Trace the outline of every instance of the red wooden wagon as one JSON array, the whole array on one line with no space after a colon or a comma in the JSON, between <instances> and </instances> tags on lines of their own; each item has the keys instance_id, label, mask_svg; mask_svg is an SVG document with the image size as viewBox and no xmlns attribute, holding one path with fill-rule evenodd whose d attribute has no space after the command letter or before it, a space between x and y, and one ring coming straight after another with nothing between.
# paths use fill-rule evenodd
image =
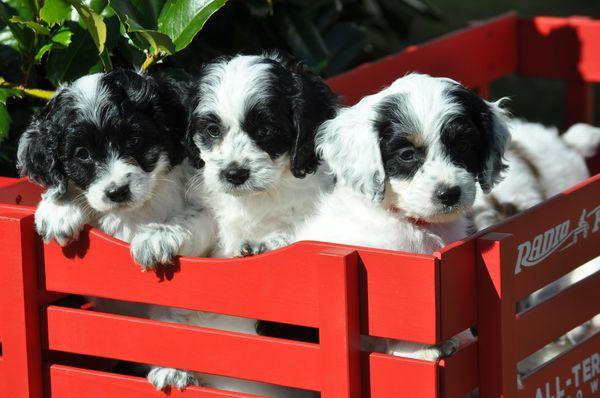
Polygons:
<instances>
[{"instance_id":1,"label":"red wooden wagon","mask_svg":"<svg viewBox=\"0 0 600 398\"><path fill-rule=\"evenodd\" d=\"M596 176L567 192L470 239L449 246L430 256L304 241L256 258L227 260L181 258L173 275L142 274L130 258L128 245L88 228L77 244L63 250L55 244L43 245L33 230L33 214L40 190L23 180L2 179L0 191L0 323L0 397L163 397L143 379L95 368L91 356L168 366L319 391L324 398L361 397L459 397L479 386L483 398L574 398L598 396L600 333L542 367L524 380L524 390L516 389L516 362L600 312L600 273L596 273L525 313L516 314L516 301L600 254L600 176ZM600 22L582 18L545 18L523 19L508 15L419 46L329 80L330 85L350 104L412 70L455 78L485 94L489 83L508 74L563 79L567 86L567 108L570 121L592 121L592 83L600 81ZM246 335L101 313L57 304L56 298L66 294L77 294L180 307L319 328L320 344ZM474 324L479 328L479 342L461 348L458 354L436 363L359 351L359 334L437 344ZM519 248L559 225L569 234L532 263L517 267ZM172 397L246 397L250 395L193 387L184 392L172 391Z\"/></svg>"}]
</instances>

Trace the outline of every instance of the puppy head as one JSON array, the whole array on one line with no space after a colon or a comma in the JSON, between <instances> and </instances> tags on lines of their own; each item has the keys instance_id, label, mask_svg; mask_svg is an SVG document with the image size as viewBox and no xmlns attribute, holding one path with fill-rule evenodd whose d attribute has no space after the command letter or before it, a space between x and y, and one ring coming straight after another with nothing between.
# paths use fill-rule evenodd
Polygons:
<instances>
[{"instance_id":1,"label":"puppy head","mask_svg":"<svg viewBox=\"0 0 600 398\"><path fill-rule=\"evenodd\" d=\"M85 76L64 87L37 113L20 139L17 157L20 172L39 184L46 187L51 194L63 195L69 186L80 190L92 208L101 212L139 207L149 199L160 176L172 166L181 162L183 155L182 141L186 123L181 117L186 108L172 100L182 97L174 83L124 70L119 70L110 73Z\"/></svg>"},{"instance_id":2,"label":"puppy head","mask_svg":"<svg viewBox=\"0 0 600 398\"><path fill-rule=\"evenodd\" d=\"M386 200L386 204L408 216L430 222L446 222L454 220L473 205L477 181L487 193L498 180L505 167L502 157L510 136L503 112L497 104L484 101L474 93L452 80L416 74L412 74L398 80L391 86L377 94L365 98L353 107L342 110L336 118L323 124L317 136L318 150L335 172L340 184L349 186L376 201Z\"/></svg>"},{"instance_id":3,"label":"puppy head","mask_svg":"<svg viewBox=\"0 0 600 398\"><path fill-rule=\"evenodd\" d=\"M260 55L240 55L229 58L221 58L206 66L196 86L196 91L202 95L192 101L193 107L187 141L191 151L190 157L205 164L204 174L206 183L209 188L234 195L240 195L267 190L275 185L288 170L298 179L316 170L318 162L314 149L314 134L319 124L335 114L336 98L321 79L309 72L303 67L276 54Z\"/></svg>"}]
</instances>

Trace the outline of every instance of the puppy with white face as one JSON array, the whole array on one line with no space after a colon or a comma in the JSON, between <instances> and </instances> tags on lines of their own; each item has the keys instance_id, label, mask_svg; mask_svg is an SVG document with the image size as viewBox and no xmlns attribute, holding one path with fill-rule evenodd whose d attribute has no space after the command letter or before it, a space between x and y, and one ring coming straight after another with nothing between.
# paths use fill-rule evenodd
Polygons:
<instances>
[{"instance_id":1,"label":"puppy with white face","mask_svg":"<svg viewBox=\"0 0 600 398\"><path fill-rule=\"evenodd\" d=\"M301 66L276 54L240 55L230 58L221 58L206 66L201 77L195 85L198 94L192 102L193 109L188 138L193 158L204 163L203 174L219 224L220 241L219 256L228 257L258 253L274 249L286 244L294 227L312 211L316 195L328 186L328 178L317 172L318 162L314 149L314 135L317 128L323 121L333 116L336 108L336 97L322 80Z\"/></svg>"},{"instance_id":2,"label":"puppy with white face","mask_svg":"<svg viewBox=\"0 0 600 398\"><path fill-rule=\"evenodd\" d=\"M318 206L318 214L298 229L295 240L316 240L429 254L467 235L466 213L474 203L477 184L487 193L498 180L505 167L502 158L509 136L504 113L497 103L489 103L453 80L411 73L380 92L364 98L354 106L341 110L335 118L324 123L317 133L317 150L335 173L337 184L332 193L324 195ZM417 345L401 343L390 348L390 353L434 359L448 352L447 345L430 349L422 349Z\"/></svg>"},{"instance_id":3,"label":"puppy with white face","mask_svg":"<svg viewBox=\"0 0 600 398\"><path fill-rule=\"evenodd\" d=\"M330 188L330 181L325 174L317 170L319 165L314 149L314 137L317 127L335 113L337 99L322 80L299 65L276 54L242 55L218 59L207 65L194 87L188 144L194 164L203 166L197 173L204 179L218 226L219 246L214 255L221 257L232 257L254 255L286 245L294 228L312 213L318 194ZM213 387L255 393L268 396L292 396L289 389L263 385L250 385L210 375L200 375L182 370L155 367L147 377L158 390L170 386L181 388L191 384L205 384ZM172 309L152 315L157 319L256 334L256 320L207 315L189 311Z\"/></svg>"},{"instance_id":4,"label":"puppy with white face","mask_svg":"<svg viewBox=\"0 0 600 398\"><path fill-rule=\"evenodd\" d=\"M86 223L91 223L110 235L130 242L133 258L145 269L170 261L178 254L205 255L214 243L214 222L198 196L191 202L184 199L184 188L192 169L184 160L183 140L186 127L182 90L172 81L119 70L110 73L85 76L60 89L50 102L37 113L20 140L18 151L18 165L20 172L47 189L38 207L35 217L36 229L46 242L53 240L64 246L76 238Z\"/></svg>"}]
</instances>

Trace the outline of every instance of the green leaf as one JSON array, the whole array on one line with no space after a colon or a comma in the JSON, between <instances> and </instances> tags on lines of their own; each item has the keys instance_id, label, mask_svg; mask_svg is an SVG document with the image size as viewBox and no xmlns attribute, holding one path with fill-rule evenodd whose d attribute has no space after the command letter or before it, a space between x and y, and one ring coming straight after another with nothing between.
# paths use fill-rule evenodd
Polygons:
<instances>
[{"instance_id":1,"label":"green leaf","mask_svg":"<svg viewBox=\"0 0 600 398\"><path fill-rule=\"evenodd\" d=\"M118 43L118 50L119 54L123 56L127 62L133 66L134 68L139 69L145 60L145 56L143 52L137 48L129 38L125 35L121 37Z\"/></svg>"},{"instance_id":2,"label":"green leaf","mask_svg":"<svg viewBox=\"0 0 600 398\"><path fill-rule=\"evenodd\" d=\"M73 33L71 37L71 41L67 48L50 52L45 65L46 77L55 85L72 81L88 73L91 68L98 63L99 59L98 50L89 34L76 23L70 23L68 26Z\"/></svg>"},{"instance_id":3,"label":"green leaf","mask_svg":"<svg viewBox=\"0 0 600 398\"><path fill-rule=\"evenodd\" d=\"M108 0L90 0L89 5L90 7L95 13L100 14L104 11L108 4Z\"/></svg>"},{"instance_id":4,"label":"green leaf","mask_svg":"<svg viewBox=\"0 0 600 398\"><path fill-rule=\"evenodd\" d=\"M14 38L18 44L18 48L20 52L28 52L33 45L34 37L34 33L30 29L20 26L17 24L10 21L11 15L8 11L4 4L0 1L0 17L8 26Z\"/></svg>"},{"instance_id":5,"label":"green leaf","mask_svg":"<svg viewBox=\"0 0 600 398\"><path fill-rule=\"evenodd\" d=\"M168 35L174 43L177 52L188 46L197 33L201 30L208 19L217 11L226 4L227 0L168 0L162 10L158 19L158 30Z\"/></svg>"},{"instance_id":6,"label":"green leaf","mask_svg":"<svg viewBox=\"0 0 600 398\"><path fill-rule=\"evenodd\" d=\"M34 20L35 15L37 7L36 0L2 0L6 5L16 11L18 15L26 20Z\"/></svg>"},{"instance_id":7,"label":"green leaf","mask_svg":"<svg viewBox=\"0 0 600 398\"><path fill-rule=\"evenodd\" d=\"M7 99L10 98L16 97L17 98L21 98L22 94L17 90L10 88L0 88L0 104L5 105L6 105ZM4 79L0 78L0 81Z\"/></svg>"},{"instance_id":8,"label":"green leaf","mask_svg":"<svg viewBox=\"0 0 600 398\"><path fill-rule=\"evenodd\" d=\"M34 59L36 63L39 63L43 56L49 51L56 49L62 49L67 48L71 41L72 32L66 27L61 27L57 32L53 34L47 42L43 45L40 48L36 54Z\"/></svg>"},{"instance_id":9,"label":"green leaf","mask_svg":"<svg viewBox=\"0 0 600 398\"><path fill-rule=\"evenodd\" d=\"M133 30L130 32L138 34L146 40L150 46L154 54L162 53L168 55L172 54L176 52L176 48L172 41L170 37L160 32L152 30Z\"/></svg>"},{"instance_id":10,"label":"green leaf","mask_svg":"<svg viewBox=\"0 0 600 398\"><path fill-rule=\"evenodd\" d=\"M98 54L104 52L104 47L106 40L106 35L107 33L106 26L102 18L80 0L69 0L69 1L77 11L79 15L84 22L98 50Z\"/></svg>"},{"instance_id":11,"label":"green leaf","mask_svg":"<svg viewBox=\"0 0 600 398\"><path fill-rule=\"evenodd\" d=\"M117 14L122 23L126 24L132 30L158 30L158 19L164 4L166 0L110 0L109 2L110 6Z\"/></svg>"},{"instance_id":12,"label":"green leaf","mask_svg":"<svg viewBox=\"0 0 600 398\"><path fill-rule=\"evenodd\" d=\"M50 30L47 27L40 24L36 22L24 20L23 18L14 16L16 17L14 17L10 18L10 22L18 24L22 26L24 26L30 29L36 33L42 35L46 35L46 36L50 34Z\"/></svg>"},{"instance_id":13,"label":"green leaf","mask_svg":"<svg viewBox=\"0 0 600 398\"><path fill-rule=\"evenodd\" d=\"M8 136L10 125L11 120L6 105L0 103L0 142L4 141Z\"/></svg>"},{"instance_id":14,"label":"green leaf","mask_svg":"<svg viewBox=\"0 0 600 398\"><path fill-rule=\"evenodd\" d=\"M43 7L40 10L40 18L44 21L50 25L59 24L66 20L70 19L72 9L70 3L66 0L45 0Z\"/></svg>"}]
</instances>

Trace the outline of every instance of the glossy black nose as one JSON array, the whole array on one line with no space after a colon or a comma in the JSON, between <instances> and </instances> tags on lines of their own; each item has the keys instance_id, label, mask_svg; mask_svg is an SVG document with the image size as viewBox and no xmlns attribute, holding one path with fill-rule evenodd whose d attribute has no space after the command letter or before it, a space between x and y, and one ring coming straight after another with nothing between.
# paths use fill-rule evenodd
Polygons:
<instances>
[{"instance_id":1,"label":"glossy black nose","mask_svg":"<svg viewBox=\"0 0 600 398\"><path fill-rule=\"evenodd\" d=\"M247 181L250 175L250 170L245 168L241 168L236 166L234 167L229 167L222 171L222 177L232 184L236 185L240 185Z\"/></svg>"},{"instance_id":2,"label":"glossy black nose","mask_svg":"<svg viewBox=\"0 0 600 398\"><path fill-rule=\"evenodd\" d=\"M459 201L461 196L461 188L458 186L447 186L443 185L437 187L435 191L435 196L437 201L446 206L452 206L456 205Z\"/></svg>"},{"instance_id":3,"label":"glossy black nose","mask_svg":"<svg viewBox=\"0 0 600 398\"><path fill-rule=\"evenodd\" d=\"M114 202L119 203L129 200L131 197L131 193L130 188L128 184L120 186L113 185L115 186L110 186L105 190L105 194L110 200Z\"/></svg>"}]
</instances>

